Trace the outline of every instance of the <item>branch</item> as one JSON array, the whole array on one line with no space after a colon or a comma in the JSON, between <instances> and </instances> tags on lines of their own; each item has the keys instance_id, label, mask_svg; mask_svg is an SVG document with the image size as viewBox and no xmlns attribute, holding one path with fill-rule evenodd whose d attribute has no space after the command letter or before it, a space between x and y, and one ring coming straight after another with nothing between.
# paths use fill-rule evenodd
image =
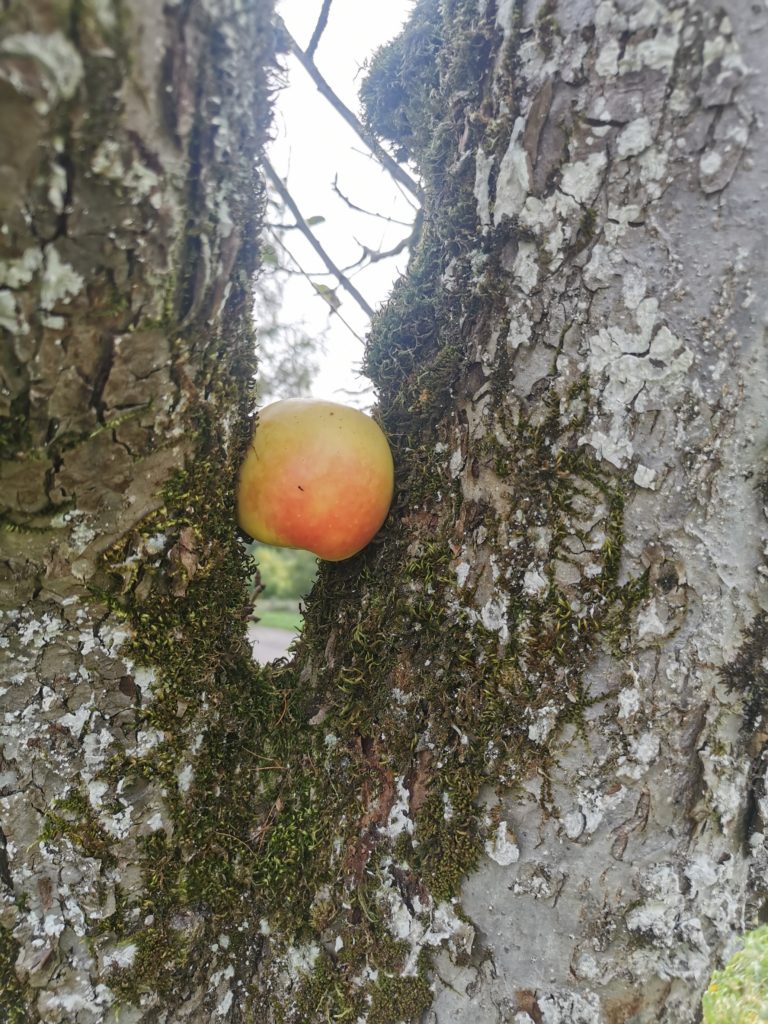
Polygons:
<instances>
[{"instance_id":1,"label":"branch","mask_svg":"<svg viewBox=\"0 0 768 1024\"><path fill-rule=\"evenodd\" d=\"M410 233L389 250L384 251L371 249L355 238L362 251L362 256L354 263L344 268L344 272L347 273L352 270L356 271L379 261L397 256L405 250L414 246L419 240L422 228L423 218L423 213L420 209L417 214Z\"/></svg>"},{"instance_id":2,"label":"branch","mask_svg":"<svg viewBox=\"0 0 768 1024\"><path fill-rule=\"evenodd\" d=\"M269 179L296 221L297 226L323 261L328 269L337 279L339 283L355 300L369 318L373 317L374 311L361 294L331 259L323 248L302 216L291 195L265 155L262 159L262 165Z\"/></svg>"},{"instance_id":3,"label":"branch","mask_svg":"<svg viewBox=\"0 0 768 1024\"><path fill-rule=\"evenodd\" d=\"M407 222L394 218L388 217L380 213L362 208L354 203L343 193L338 185L338 175L336 175L332 184L332 188L336 193L349 208L357 212L386 221L388 223L393 223L401 226L410 228L413 222Z\"/></svg>"},{"instance_id":4,"label":"branch","mask_svg":"<svg viewBox=\"0 0 768 1024\"><path fill-rule=\"evenodd\" d=\"M314 283L311 276L303 269L297 259L276 233L270 231L274 240L283 250L297 268L296 272L302 276L314 287ZM352 326L348 323L337 309L327 303L331 313L336 315L353 336L363 345L365 344L364 339L359 336ZM288 273L295 273L289 270Z\"/></svg>"},{"instance_id":5,"label":"branch","mask_svg":"<svg viewBox=\"0 0 768 1024\"><path fill-rule=\"evenodd\" d=\"M284 34L290 49L313 80L318 90L354 131L395 180L406 189L421 203L423 196L422 190L409 174L386 152L372 133L368 131L356 116L338 97L322 76L313 62L295 41L282 20L278 16L277 25Z\"/></svg>"},{"instance_id":6,"label":"branch","mask_svg":"<svg viewBox=\"0 0 768 1024\"><path fill-rule=\"evenodd\" d=\"M324 0L320 14L314 31L305 53L307 58L311 60L320 40L321 36L327 25L332 0Z\"/></svg>"},{"instance_id":7,"label":"branch","mask_svg":"<svg viewBox=\"0 0 768 1024\"><path fill-rule=\"evenodd\" d=\"M391 249L386 251L372 250L358 241L358 243L363 251L363 256L356 266L367 259L368 265L399 255L413 244L415 237L414 232L405 237Z\"/></svg>"}]
</instances>

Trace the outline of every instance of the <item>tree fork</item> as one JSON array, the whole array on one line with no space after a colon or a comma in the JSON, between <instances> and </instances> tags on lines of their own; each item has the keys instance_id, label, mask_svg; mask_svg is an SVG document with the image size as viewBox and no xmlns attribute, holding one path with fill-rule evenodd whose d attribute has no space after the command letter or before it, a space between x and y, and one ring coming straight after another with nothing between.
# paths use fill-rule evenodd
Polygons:
<instances>
[{"instance_id":1,"label":"tree fork","mask_svg":"<svg viewBox=\"0 0 768 1024\"><path fill-rule=\"evenodd\" d=\"M387 528L360 556L320 570L296 658L258 669L244 640L249 567L232 522L232 484L249 434L250 292L262 195L254 169L265 127L270 10L223 0L171 6L142 1L121 17L107 5L16 5L2 17L4 185L0 323L14 338L3 350L2 547L4 875L0 993L16 1020L94 1024L257 1020L266 1024L545 1021L549 1024L694 1024L710 971L765 906L765 495L765 207L759 200L768 171L762 42L767 12L741 0L721 5L419 3L395 50L378 98L391 123L419 128L407 138L427 182L424 232L408 273L373 323L366 358L396 457L398 492Z\"/></svg>"}]
</instances>

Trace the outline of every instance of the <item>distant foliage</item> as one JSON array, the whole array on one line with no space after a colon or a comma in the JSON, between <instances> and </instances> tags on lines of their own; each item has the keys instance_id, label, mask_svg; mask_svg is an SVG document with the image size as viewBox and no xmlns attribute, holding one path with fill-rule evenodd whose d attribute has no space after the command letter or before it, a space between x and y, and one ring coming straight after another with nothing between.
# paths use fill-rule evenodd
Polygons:
<instances>
[{"instance_id":1,"label":"distant foliage","mask_svg":"<svg viewBox=\"0 0 768 1024\"><path fill-rule=\"evenodd\" d=\"M283 241L289 232L282 225L289 218L279 197L269 188L268 193L267 215L268 233L261 250L261 271L255 282L254 318L258 328L258 377L256 381L256 396L259 406L280 399L308 396L319 369L319 358L324 349L325 332L309 331L306 324L291 310L285 294L291 276L297 273ZM314 217L309 222L319 222L324 218Z\"/></svg>"},{"instance_id":2,"label":"distant foliage","mask_svg":"<svg viewBox=\"0 0 768 1024\"><path fill-rule=\"evenodd\" d=\"M318 356L323 350L324 336L317 337L310 334L301 322L284 322L285 311L283 295L285 279L279 268L263 271L256 283L255 319L258 326L259 349L258 378L256 383L257 399L260 405L280 399L307 396L319 368Z\"/></svg>"},{"instance_id":3,"label":"distant foliage","mask_svg":"<svg viewBox=\"0 0 768 1024\"><path fill-rule=\"evenodd\" d=\"M763 1024L768 1021L768 924L751 932L746 935L744 948L734 955L723 970L714 973L709 987L703 998L703 1024Z\"/></svg>"},{"instance_id":4,"label":"distant foliage","mask_svg":"<svg viewBox=\"0 0 768 1024\"><path fill-rule=\"evenodd\" d=\"M253 554L259 566L261 581L264 588L261 597L267 600L274 598L297 600L307 595L312 587L317 571L317 558L309 552L292 549L271 547L257 543L253 548Z\"/></svg>"}]
</instances>

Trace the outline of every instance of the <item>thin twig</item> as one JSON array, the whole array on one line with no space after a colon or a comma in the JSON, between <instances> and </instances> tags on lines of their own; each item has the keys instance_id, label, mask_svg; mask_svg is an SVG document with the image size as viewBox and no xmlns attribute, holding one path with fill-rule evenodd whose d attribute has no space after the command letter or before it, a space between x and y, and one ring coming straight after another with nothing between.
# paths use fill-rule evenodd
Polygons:
<instances>
[{"instance_id":1,"label":"thin twig","mask_svg":"<svg viewBox=\"0 0 768 1024\"><path fill-rule=\"evenodd\" d=\"M262 159L262 164L268 177L295 219L297 225L310 244L339 282L340 286L344 288L355 300L369 318L373 318L374 310L356 288L335 264L319 242L301 214L291 195L265 155Z\"/></svg>"},{"instance_id":2,"label":"thin twig","mask_svg":"<svg viewBox=\"0 0 768 1024\"><path fill-rule=\"evenodd\" d=\"M332 0L324 0L320 14L317 23L310 41L305 52L308 59L312 59L323 32L327 25Z\"/></svg>"},{"instance_id":3,"label":"thin twig","mask_svg":"<svg viewBox=\"0 0 768 1024\"><path fill-rule=\"evenodd\" d=\"M388 258L397 256L417 242L420 235L422 223L422 214L419 212L413 225L411 232L390 249L385 251L371 249L355 238L363 253L362 257L352 266L345 268L345 272L358 267L367 260L366 266Z\"/></svg>"},{"instance_id":4,"label":"thin twig","mask_svg":"<svg viewBox=\"0 0 768 1024\"><path fill-rule=\"evenodd\" d=\"M408 222L386 216L377 212L368 210L357 205L350 200L341 190L338 185L338 175L336 175L332 184L332 188L336 193L349 208L357 212L383 220L388 223L393 223L405 227L411 227L412 222Z\"/></svg>"},{"instance_id":5,"label":"thin twig","mask_svg":"<svg viewBox=\"0 0 768 1024\"><path fill-rule=\"evenodd\" d=\"M292 261L297 268L297 272L307 280L310 284L314 285L312 278L301 266L298 260L276 233L270 231L274 240ZM365 344L364 340L345 319L337 309L336 310L328 303L328 307L331 313L336 315L339 319L355 338L359 342L363 345Z\"/></svg>"},{"instance_id":6,"label":"thin twig","mask_svg":"<svg viewBox=\"0 0 768 1024\"><path fill-rule=\"evenodd\" d=\"M373 134L368 131L352 111L342 102L322 76L313 62L295 41L282 20L278 16L277 24L289 44L290 49L313 80L318 90L348 124L390 174L421 203L423 196L422 190L406 171L402 168L380 144Z\"/></svg>"}]
</instances>

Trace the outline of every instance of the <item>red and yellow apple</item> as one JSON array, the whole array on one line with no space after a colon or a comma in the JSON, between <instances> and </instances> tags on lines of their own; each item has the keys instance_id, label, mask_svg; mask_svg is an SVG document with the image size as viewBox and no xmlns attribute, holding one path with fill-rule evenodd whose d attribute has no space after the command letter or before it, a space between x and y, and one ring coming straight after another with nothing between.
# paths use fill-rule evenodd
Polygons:
<instances>
[{"instance_id":1,"label":"red and yellow apple","mask_svg":"<svg viewBox=\"0 0 768 1024\"><path fill-rule=\"evenodd\" d=\"M328 401L309 399L289 399L270 404L260 412L252 440L240 471L237 492L237 514L240 527L255 539L269 545L305 549L326 560L335 561L351 557L367 545L381 527L391 504L394 480L393 460L385 435L374 420L359 410Z\"/></svg>"}]
</instances>

